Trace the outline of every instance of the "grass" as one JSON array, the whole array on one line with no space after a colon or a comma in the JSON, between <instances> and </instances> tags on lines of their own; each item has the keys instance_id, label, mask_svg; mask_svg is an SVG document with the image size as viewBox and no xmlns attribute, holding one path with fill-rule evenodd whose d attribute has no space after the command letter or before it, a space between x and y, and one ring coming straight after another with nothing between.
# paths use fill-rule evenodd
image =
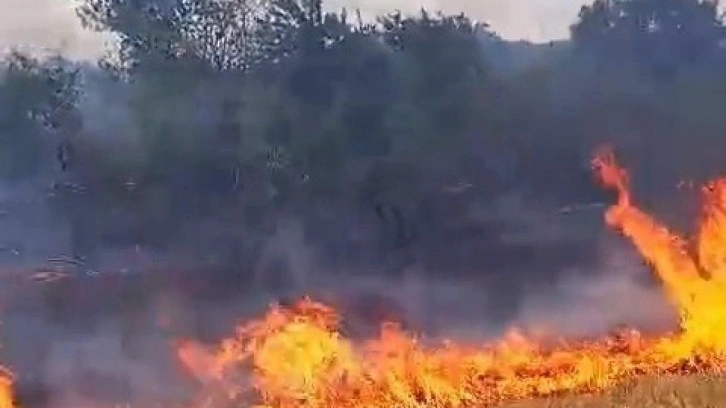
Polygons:
<instances>
[{"instance_id":1,"label":"grass","mask_svg":"<svg viewBox=\"0 0 726 408\"><path fill-rule=\"evenodd\" d=\"M508 404L504 408L717 408L726 407L726 378L722 377L690 376L672 376L657 378L649 378L631 382L599 395L563 397L544 400L537 400Z\"/></svg>"}]
</instances>

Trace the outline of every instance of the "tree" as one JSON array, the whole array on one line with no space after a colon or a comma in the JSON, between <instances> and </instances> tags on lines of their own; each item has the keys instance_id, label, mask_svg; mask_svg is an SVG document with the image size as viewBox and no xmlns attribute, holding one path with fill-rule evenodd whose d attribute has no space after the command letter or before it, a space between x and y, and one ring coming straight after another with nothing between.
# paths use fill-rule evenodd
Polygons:
<instances>
[{"instance_id":1,"label":"tree","mask_svg":"<svg viewBox=\"0 0 726 408\"><path fill-rule=\"evenodd\" d=\"M726 32L718 8L718 1L694 0L597 0L589 6L583 6L579 14L579 20L571 29L572 39L580 53L594 57L600 65L631 63L642 73L659 79L670 78L687 68L714 67L723 67L723 48Z\"/></svg>"},{"instance_id":2,"label":"tree","mask_svg":"<svg viewBox=\"0 0 726 408\"><path fill-rule=\"evenodd\" d=\"M78 130L81 125L77 106L81 92L80 72L60 57L39 60L14 51L7 60L0 88L0 133L3 157L4 175L14 177L25 177L34 175L36 171L42 168L48 169L54 157L61 158L60 152L66 147L68 135ZM50 155L53 146L57 147L58 155Z\"/></svg>"},{"instance_id":3,"label":"tree","mask_svg":"<svg viewBox=\"0 0 726 408\"><path fill-rule=\"evenodd\" d=\"M234 70L246 71L265 58L265 52L272 44L262 45L260 33L269 6L267 1L251 0L87 0L76 10L84 26L99 31L109 31L119 35L119 63L128 69L145 67L151 71L173 66L178 68L180 63L193 67L218 71Z\"/></svg>"},{"instance_id":4,"label":"tree","mask_svg":"<svg viewBox=\"0 0 726 408\"><path fill-rule=\"evenodd\" d=\"M463 135L473 113L470 109L472 98L478 86L489 79L487 65L480 41L480 36L486 34L487 26L483 24L474 24L465 15L447 16L442 14L432 15L422 10L419 18L403 18L399 13L380 19L383 27L382 37L385 43L396 52L395 60L399 95L397 99L399 110L413 108L422 116L410 119L408 123L419 123L408 136L405 129L397 138L399 152L420 152L424 149L431 151L457 148L457 136Z\"/></svg>"}]
</instances>

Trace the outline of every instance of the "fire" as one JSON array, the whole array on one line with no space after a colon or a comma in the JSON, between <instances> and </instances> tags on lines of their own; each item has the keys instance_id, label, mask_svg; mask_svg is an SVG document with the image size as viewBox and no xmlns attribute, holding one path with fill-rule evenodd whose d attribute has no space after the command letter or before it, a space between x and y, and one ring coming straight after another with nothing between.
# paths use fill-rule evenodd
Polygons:
<instances>
[{"instance_id":1,"label":"fire","mask_svg":"<svg viewBox=\"0 0 726 408\"><path fill-rule=\"evenodd\" d=\"M238 327L234 335L213 352L191 342L182 343L177 352L186 366L206 386L194 408L218 408L234 402L272 408L333 407L480 407L506 401L569 393L596 392L632 376L663 373L718 372L724 367L726 352L726 179L713 181L703 188L704 205L698 232L693 240L688 240L667 228L633 204L627 172L619 166L611 150L602 150L594 157L593 166L604 186L618 192L618 201L606 212L606 222L627 237L652 266L668 297L680 314L679 331L656 338L648 338L633 330L620 332L604 339L554 342L531 338L514 331L497 343L478 346L448 342L433 345L392 323L383 323L379 337L366 341L356 341L345 337L340 318L334 309L305 298L291 306L273 305L265 316Z\"/></svg>"},{"instance_id":2,"label":"fire","mask_svg":"<svg viewBox=\"0 0 726 408\"><path fill-rule=\"evenodd\" d=\"M0 408L12 408L16 407L14 402L13 385L13 377L10 371L5 368L0 366Z\"/></svg>"},{"instance_id":3,"label":"fire","mask_svg":"<svg viewBox=\"0 0 726 408\"><path fill-rule=\"evenodd\" d=\"M665 343L669 354L684 358L699 354L723 354L726 350L726 179L720 179L707 183L702 190L703 203L701 216L695 240L690 241L661 225L646 213L630 204L627 175L616 163L612 151L603 149L593 162L605 186L617 189L619 196L618 203L607 211L606 220L609 225L618 229L631 240L643 257L651 263L667 294L681 315L680 326L681 332L676 341Z\"/></svg>"}]
</instances>

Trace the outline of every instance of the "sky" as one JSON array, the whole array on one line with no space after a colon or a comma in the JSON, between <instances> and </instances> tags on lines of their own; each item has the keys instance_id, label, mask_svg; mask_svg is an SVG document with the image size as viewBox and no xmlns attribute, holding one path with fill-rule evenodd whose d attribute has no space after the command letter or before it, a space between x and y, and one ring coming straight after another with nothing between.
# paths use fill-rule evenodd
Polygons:
<instances>
[{"instance_id":1,"label":"sky","mask_svg":"<svg viewBox=\"0 0 726 408\"><path fill-rule=\"evenodd\" d=\"M399 9L404 12L417 12L422 6L429 10L442 10L446 12L464 12L475 20L487 22L506 39L525 39L538 42L567 37L569 26L575 19L583 0L327 0L323 0L329 10L338 10L345 7L351 10L359 8L365 17ZM104 36L86 31L80 25L74 11L77 0L0 0L0 49L15 47L22 49L48 49L61 52L71 58L96 58L107 48L108 42Z\"/></svg>"}]
</instances>

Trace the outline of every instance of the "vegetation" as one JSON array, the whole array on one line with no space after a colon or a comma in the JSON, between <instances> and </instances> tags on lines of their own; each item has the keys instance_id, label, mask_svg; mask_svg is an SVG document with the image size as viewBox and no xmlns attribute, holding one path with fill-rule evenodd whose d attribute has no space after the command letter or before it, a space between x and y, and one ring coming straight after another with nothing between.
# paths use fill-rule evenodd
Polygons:
<instances>
[{"instance_id":1,"label":"vegetation","mask_svg":"<svg viewBox=\"0 0 726 408\"><path fill-rule=\"evenodd\" d=\"M539 408L574 407L581 408L630 407L667 408L674 407L703 408L720 406L725 399L723 379L708 377L669 377L667 378L651 378L632 382L602 395L559 398L546 401L532 401L510 405L509 408Z\"/></svg>"},{"instance_id":2,"label":"vegetation","mask_svg":"<svg viewBox=\"0 0 726 408\"><path fill-rule=\"evenodd\" d=\"M694 0L599 0L581 9L568 42L540 46L505 42L491 29L464 16L425 12L410 17L394 12L370 24L347 12L325 13L320 0L84 0L77 14L88 29L110 32L119 38L119 47L95 67L55 58L42 61L14 53L8 60L0 88L0 171L9 180L48 180L56 183L55 208L72 222L74 252L92 261L101 245L138 245L150 250L180 249L231 267L242 282L264 262L265 245L274 236L293 229L316 254L318 264L336 270L373 270L395 275L416 264L421 270L459 275L501 266L495 262L506 249L509 269L515 261L531 265L540 255L557 264L593 259L586 239L545 251L532 251L531 243L503 246L496 238L514 222L501 214L483 219L473 214L510 208L510 197L550 215L560 208L602 199L591 182L588 163L591 148L604 141L615 143L637 167L643 189L654 199L681 178L698 179L723 167L719 146L726 127L726 116L720 114L726 98L724 25L713 2Z\"/></svg>"}]
</instances>

